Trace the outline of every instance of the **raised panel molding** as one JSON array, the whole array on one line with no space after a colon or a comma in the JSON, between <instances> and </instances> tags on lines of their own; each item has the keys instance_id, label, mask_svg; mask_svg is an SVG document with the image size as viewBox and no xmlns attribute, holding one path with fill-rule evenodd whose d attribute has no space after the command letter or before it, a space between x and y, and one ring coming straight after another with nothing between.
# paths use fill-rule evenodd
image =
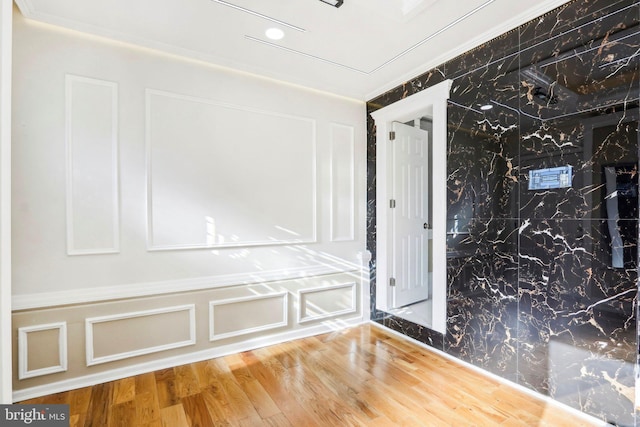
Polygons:
<instances>
[{"instance_id":1,"label":"raised panel molding","mask_svg":"<svg viewBox=\"0 0 640 427\"><path fill-rule=\"evenodd\" d=\"M214 341L277 328L288 326L288 291L271 294L232 298L209 302L209 321L210 341ZM270 300L271 299L281 299L281 320L250 327L239 328L234 330L222 333L216 333L215 311L216 307L231 306L249 305L258 301ZM260 312L256 309L254 312L256 316ZM260 304L254 304L254 308L258 308Z\"/></svg>"},{"instance_id":2,"label":"raised panel molding","mask_svg":"<svg viewBox=\"0 0 640 427\"><path fill-rule=\"evenodd\" d=\"M207 99L152 89L146 89L146 102L147 250L156 251L312 243L317 242L317 169L316 120L219 102ZM256 132L256 124L249 120L249 116L267 126L276 121L280 123L277 132L280 150L302 150L303 156L273 149L256 155L255 150L266 150L265 137L274 135L274 129L259 137L232 140L226 133ZM182 161L166 154L172 143L170 132L177 132L167 120L154 119L155 114L161 117L163 108L171 112L171 117L183 115L179 122L176 118L173 127L180 127L180 146L192 144L181 152L195 156L194 161ZM247 191L248 185L265 186L270 179L275 180L268 191L252 191L253 197L242 198L242 206L238 205L237 195ZM296 181L277 176L276 172L286 170L292 165L300 169ZM234 145L234 154L242 149L253 154L245 156L242 164L234 163L229 150ZM259 162L250 174L242 173L241 168L247 167L248 162ZM172 200L170 213L159 208L166 200ZM183 193L188 200L182 203L174 197ZM232 168L223 178L216 178L225 168ZM188 126L193 115L202 118ZM207 144L197 144L206 134ZM197 126L211 126L198 133ZM225 126L210 124L219 119ZM277 191L284 184L292 188ZM189 131L197 133L192 136L182 135ZM218 182L225 183L219 189L214 184ZM154 132L155 126L161 126L162 131ZM291 216L292 206L299 212ZM176 177L182 178L184 182L177 182ZM222 140L214 140L219 133Z\"/></svg>"},{"instance_id":3,"label":"raised panel molding","mask_svg":"<svg viewBox=\"0 0 640 427\"><path fill-rule=\"evenodd\" d=\"M18 376L19 380L66 371L68 363L67 356L67 331L66 322L57 322L53 323L24 327L18 328ZM58 350L59 364L44 368L30 370L28 366L29 348L28 337L29 333L38 332L48 330L58 330ZM49 352L53 349L47 349Z\"/></svg>"},{"instance_id":4,"label":"raised panel molding","mask_svg":"<svg viewBox=\"0 0 640 427\"><path fill-rule=\"evenodd\" d=\"M330 123L330 130L330 233L331 242L350 241L355 240L355 150L354 127L335 123Z\"/></svg>"},{"instance_id":5,"label":"raised panel molding","mask_svg":"<svg viewBox=\"0 0 640 427\"><path fill-rule=\"evenodd\" d=\"M302 289L298 291L299 302L298 305L298 323L302 323L315 321L347 314L354 313L357 311L357 286L356 282L351 282L353 283L342 284L331 286ZM306 314L307 305L312 303L310 301L313 294L319 295L323 293L329 293L342 289L349 289L350 293L350 305L347 307L331 311L327 311L323 314L311 315Z\"/></svg>"},{"instance_id":6,"label":"raised panel molding","mask_svg":"<svg viewBox=\"0 0 640 427\"><path fill-rule=\"evenodd\" d=\"M86 357L86 365L90 366L148 354L192 345L196 344L196 335L195 304L187 304L178 306L168 307L142 311L103 316L85 319ZM109 322L171 313L183 311L188 312L189 326L189 335L188 339L170 343L102 356L94 357L94 325Z\"/></svg>"},{"instance_id":7,"label":"raised panel molding","mask_svg":"<svg viewBox=\"0 0 640 427\"><path fill-rule=\"evenodd\" d=\"M68 255L109 254L119 252L119 200L118 143L118 83L67 74L65 80L65 89L66 167L66 195L67 251Z\"/></svg>"}]
</instances>

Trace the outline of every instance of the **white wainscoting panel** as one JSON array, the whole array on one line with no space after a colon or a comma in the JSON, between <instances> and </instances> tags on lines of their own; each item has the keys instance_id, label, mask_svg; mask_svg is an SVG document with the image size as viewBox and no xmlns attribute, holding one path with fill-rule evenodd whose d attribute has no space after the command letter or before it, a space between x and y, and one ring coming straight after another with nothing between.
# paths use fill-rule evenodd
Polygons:
<instances>
[{"instance_id":1,"label":"white wainscoting panel","mask_svg":"<svg viewBox=\"0 0 640 427\"><path fill-rule=\"evenodd\" d=\"M323 287L304 289L298 291L299 300L298 311L298 323L310 322L332 317L357 312L357 287L355 282L345 284Z\"/></svg>"},{"instance_id":2,"label":"white wainscoting panel","mask_svg":"<svg viewBox=\"0 0 640 427\"><path fill-rule=\"evenodd\" d=\"M119 195L118 172L118 85L112 82L71 75L66 75L66 148L67 154L66 177L67 227L67 250L69 255L117 253L119 249Z\"/></svg>"},{"instance_id":3,"label":"white wainscoting panel","mask_svg":"<svg viewBox=\"0 0 640 427\"><path fill-rule=\"evenodd\" d=\"M210 336L211 341L222 339L288 326L288 291L271 294L233 298L209 302Z\"/></svg>"},{"instance_id":4,"label":"white wainscoting panel","mask_svg":"<svg viewBox=\"0 0 640 427\"><path fill-rule=\"evenodd\" d=\"M158 250L286 244L316 241L316 124L314 119L257 110L252 108L219 103L206 99L147 89L146 106L148 249Z\"/></svg>"},{"instance_id":5,"label":"white wainscoting panel","mask_svg":"<svg viewBox=\"0 0 640 427\"><path fill-rule=\"evenodd\" d=\"M195 304L182 305L142 311L103 316L85 319L86 351L86 362L89 366L192 345L196 342ZM166 328L157 322L163 322L162 316L168 317L163 321L170 321L170 327ZM96 341L101 341L100 345L101 349L97 350ZM116 348L113 353L109 347ZM174 313L182 313L176 317Z\"/></svg>"},{"instance_id":6,"label":"white wainscoting panel","mask_svg":"<svg viewBox=\"0 0 640 427\"><path fill-rule=\"evenodd\" d=\"M330 123L331 159L330 167L331 193L330 201L331 205L330 216L330 237L332 242L343 241L351 241L355 239L355 151L354 130L352 126Z\"/></svg>"},{"instance_id":7,"label":"white wainscoting panel","mask_svg":"<svg viewBox=\"0 0 640 427\"><path fill-rule=\"evenodd\" d=\"M57 322L48 324L38 325L18 328L18 376L20 380L59 372L63 372L67 370L67 331L66 322ZM50 366L33 369L29 369L29 334L39 332L48 331L51 330L58 330L57 344L58 364ZM46 343L33 343L33 348L37 348L38 352L56 353L56 349L52 348L42 348L52 344L47 341Z\"/></svg>"}]
</instances>

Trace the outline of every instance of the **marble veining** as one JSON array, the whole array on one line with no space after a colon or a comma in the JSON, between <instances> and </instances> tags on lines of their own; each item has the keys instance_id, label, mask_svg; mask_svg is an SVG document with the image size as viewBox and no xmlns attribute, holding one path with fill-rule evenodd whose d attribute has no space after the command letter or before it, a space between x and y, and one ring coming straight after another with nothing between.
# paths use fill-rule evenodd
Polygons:
<instances>
[{"instance_id":1,"label":"marble veining","mask_svg":"<svg viewBox=\"0 0 640 427\"><path fill-rule=\"evenodd\" d=\"M634 307L637 290L637 267L631 260L627 267L613 268L611 240L607 220L530 220L520 228L520 274L518 298L519 311L518 342L527 343L519 348L519 382L571 405L580 408L609 421L613 420L624 425L633 425L634 397L627 391L634 388L634 366L636 355L636 319ZM618 226L633 227L637 234L637 220L620 221Z\"/></svg>"},{"instance_id":2,"label":"marble veining","mask_svg":"<svg viewBox=\"0 0 640 427\"><path fill-rule=\"evenodd\" d=\"M640 426L636 410L636 381L640 385L638 310L638 222L640 218L638 191L638 135L640 88L640 1L623 0L574 0L439 66L368 102L368 113L447 79L453 79L448 111L447 171L447 331L444 335L375 309L375 187L375 126L369 116L368 155L368 246L372 254L372 318L384 325L477 366L549 396L610 423L622 426ZM532 171L570 165L572 172L570 187L531 191L528 180Z\"/></svg>"}]
</instances>

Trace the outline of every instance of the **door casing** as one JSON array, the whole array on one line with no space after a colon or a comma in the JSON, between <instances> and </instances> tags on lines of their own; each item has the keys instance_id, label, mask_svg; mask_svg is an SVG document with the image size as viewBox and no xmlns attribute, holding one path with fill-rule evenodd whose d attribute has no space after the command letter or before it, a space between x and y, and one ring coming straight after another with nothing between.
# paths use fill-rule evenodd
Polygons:
<instances>
[{"instance_id":1,"label":"door casing","mask_svg":"<svg viewBox=\"0 0 640 427\"><path fill-rule=\"evenodd\" d=\"M432 258L433 263L432 320L430 328L442 334L446 333L446 297L447 283L446 260L446 224L447 186L446 155L447 133L447 102L453 81L449 79L371 113L376 125L376 255L377 259L376 270L376 308L383 311L391 309L392 303L392 291L389 285L391 260L391 251L387 250L391 242L390 211L389 202L392 192L391 168L389 163L392 157L389 136L394 121L407 122L420 117L430 117L433 121L432 151L433 163L431 178L433 191L432 200L432 219L433 235Z\"/></svg>"}]
</instances>

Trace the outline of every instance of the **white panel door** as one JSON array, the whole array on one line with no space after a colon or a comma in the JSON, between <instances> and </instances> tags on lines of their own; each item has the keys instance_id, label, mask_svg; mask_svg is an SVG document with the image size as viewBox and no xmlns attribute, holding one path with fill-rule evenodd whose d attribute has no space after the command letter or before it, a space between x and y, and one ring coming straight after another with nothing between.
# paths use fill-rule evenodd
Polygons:
<instances>
[{"instance_id":1,"label":"white panel door","mask_svg":"<svg viewBox=\"0 0 640 427\"><path fill-rule=\"evenodd\" d=\"M396 206L392 210L392 276L395 280L393 291L393 307L397 308L427 299L429 295L429 240L431 233L428 217L429 208L428 179L428 131L399 123L392 123L396 138L392 141L393 197Z\"/></svg>"}]
</instances>

